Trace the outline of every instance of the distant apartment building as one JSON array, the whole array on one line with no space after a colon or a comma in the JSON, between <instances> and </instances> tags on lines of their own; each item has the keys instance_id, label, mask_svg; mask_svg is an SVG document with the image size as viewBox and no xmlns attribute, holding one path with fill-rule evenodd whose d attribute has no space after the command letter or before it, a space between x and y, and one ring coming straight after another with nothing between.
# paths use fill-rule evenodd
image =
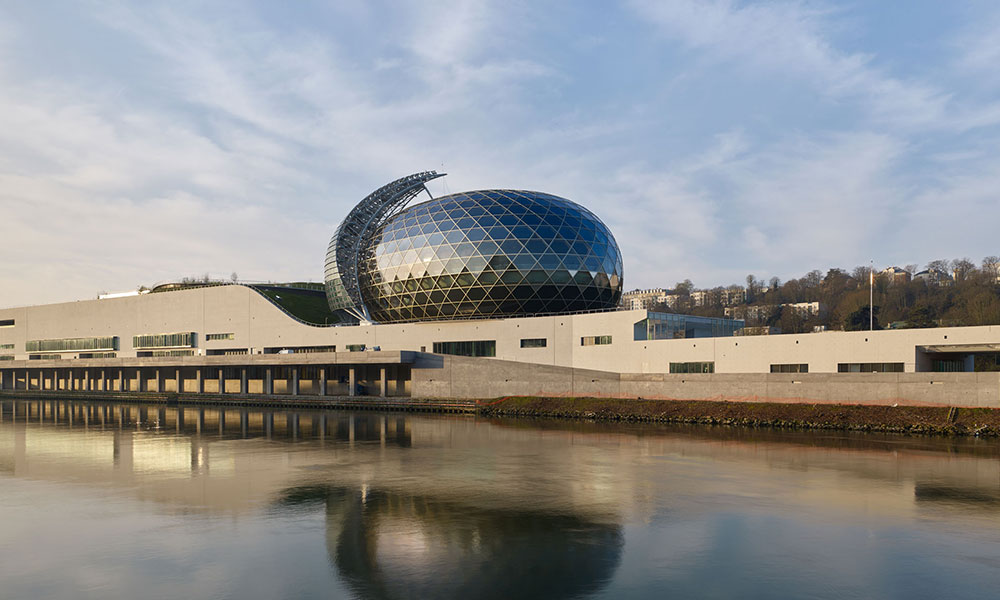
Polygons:
<instances>
[{"instance_id":1,"label":"distant apartment building","mask_svg":"<svg viewBox=\"0 0 1000 600\"><path fill-rule=\"evenodd\" d=\"M668 302L668 297L674 298L664 288L654 288L642 290L638 289L623 293L621 303L624 308L630 310L648 310L657 304L663 304L672 305L672 302Z\"/></svg>"},{"instance_id":2,"label":"distant apartment building","mask_svg":"<svg viewBox=\"0 0 1000 600\"><path fill-rule=\"evenodd\" d=\"M712 305L715 297L720 305L724 307L735 306L745 303L746 299L746 289L735 286L730 288L720 288L712 290L696 290L691 293L692 302L694 306L705 306Z\"/></svg>"},{"instance_id":3,"label":"distant apartment building","mask_svg":"<svg viewBox=\"0 0 1000 600\"><path fill-rule=\"evenodd\" d=\"M928 269L919 272L913 275L913 281L923 281L928 284L937 285L950 285L953 281L952 276L945 272L935 269Z\"/></svg>"},{"instance_id":4,"label":"distant apartment building","mask_svg":"<svg viewBox=\"0 0 1000 600\"><path fill-rule=\"evenodd\" d=\"M897 266L892 266L881 271L880 274L887 277L890 284L894 285L899 284L905 284L911 280L911 274L907 271Z\"/></svg>"},{"instance_id":5,"label":"distant apartment building","mask_svg":"<svg viewBox=\"0 0 1000 600\"><path fill-rule=\"evenodd\" d=\"M733 334L736 336L751 336L774 335L778 335L782 333L781 329L778 327L759 326L755 327L744 327Z\"/></svg>"},{"instance_id":6,"label":"distant apartment building","mask_svg":"<svg viewBox=\"0 0 1000 600\"><path fill-rule=\"evenodd\" d=\"M802 302L798 303L791 303L758 305L727 307L724 312L726 317L743 319L747 321L758 321L765 320L772 316L777 310L779 306L785 309L790 309L794 311L804 318L820 315L826 313L826 306L819 302Z\"/></svg>"}]
</instances>

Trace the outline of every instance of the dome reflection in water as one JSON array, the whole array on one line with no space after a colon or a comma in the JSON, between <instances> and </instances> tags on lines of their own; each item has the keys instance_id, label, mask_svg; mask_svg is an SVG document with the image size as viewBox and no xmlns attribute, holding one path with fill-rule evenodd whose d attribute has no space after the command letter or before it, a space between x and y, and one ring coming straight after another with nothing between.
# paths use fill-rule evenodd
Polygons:
<instances>
[{"instance_id":1,"label":"dome reflection in water","mask_svg":"<svg viewBox=\"0 0 1000 600\"><path fill-rule=\"evenodd\" d=\"M591 521L581 516L517 510L507 511L481 508L423 497L373 489L353 490L321 486L310 486L288 490L280 505L325 503L327 524L326 544L331 563L338 573L361 598L516 598L521 597L574 598L597 591L613 577L621 557L623 536L620 525Z\"/></svg>"}]
</instances>

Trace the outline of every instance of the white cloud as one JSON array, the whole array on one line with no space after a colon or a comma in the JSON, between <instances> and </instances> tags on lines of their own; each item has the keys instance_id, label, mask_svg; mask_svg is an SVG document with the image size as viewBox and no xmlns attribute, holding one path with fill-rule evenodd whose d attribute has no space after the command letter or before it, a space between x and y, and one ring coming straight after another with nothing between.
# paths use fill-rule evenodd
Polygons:
<instances>
[{"instance_id":1,"label":"white cloud","mask_svg":"<svg viewBox=\"0 0 1000 600\"><path fill-rule=\"evenodd\" d=\"M872 116L901 125L930 125L942 120L950 95L927 84L890 77L872 65L872 56L838 49L829 39L830 20L834 13L814 3L791 1L760 3L737 3L730 0L658 2L654 0L633 0L632 5L639 14L656 25L661 32L688 47L720 61L735 62L755 69L809 83L830 99L846 97L858 99L869 106Z\"/></svg>"}]
</instances>

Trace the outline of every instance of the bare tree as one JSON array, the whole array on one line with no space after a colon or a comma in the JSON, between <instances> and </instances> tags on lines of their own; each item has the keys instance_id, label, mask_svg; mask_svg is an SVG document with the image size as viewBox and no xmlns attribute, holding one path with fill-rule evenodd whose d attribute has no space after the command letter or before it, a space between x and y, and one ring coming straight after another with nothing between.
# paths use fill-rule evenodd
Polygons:
<instances>
[{"instance_id":1,"label":"bare tree","mask_svg":"<svg viewBox=\"0 0 1000 600\"><path fill-rule=\"evenodd\" d=\"M239 282L238 281L238 275L236 271L232 272L230 278L233 283Z\"/></svg>"},{"instance_id":2,"label":"bare tree","mask_svg":"<svg viewBox=\"0 0 1000 600\"><path fill-rule=\"evenodd\" d=\"M964 281L975 269L975 265L967 258L953 260L951 264L952 271L956 281Z\"/></svg>"},{"instance_id":3,"label":"bare tree","mask_svg":"<svg viewBox=\"0 0 1000 600\"><path fill-rule=\"evenodd\" d=\"M1000 257L996 256L986 256L982 262L982 270L995 282L1000 275Z\"/></svg>"},{"instance_id":4,"label":"bare tree","mask_svg":"<svg viewBox=\"0 0 1000 600\"><path fill-rule=\"evenodd\" d=\"M926 268L927 270L936 271L947 274L949 270L950 264L949 260L940 259L938 260L934 260L927 263Z\"/></svg>"}]
</instances>

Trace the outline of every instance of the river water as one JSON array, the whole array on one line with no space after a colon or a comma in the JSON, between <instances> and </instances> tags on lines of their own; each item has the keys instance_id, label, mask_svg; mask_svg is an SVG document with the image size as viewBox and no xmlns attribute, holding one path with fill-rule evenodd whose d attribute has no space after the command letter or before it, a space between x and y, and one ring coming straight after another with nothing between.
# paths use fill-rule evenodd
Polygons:
<instances>
[{"instance_id":1,"label":"river water","mask_svg":"<svg viewBox=\"0 0 1000 600\"><path fill-rule=\"evenodd\" d=\"M995 598L1000 582L1000 442L822 432L782 432L733 428L479 419L474 417L190 407L7 399L0 404L0 598L797 598Z\"/></svg>"}]
</instances>

